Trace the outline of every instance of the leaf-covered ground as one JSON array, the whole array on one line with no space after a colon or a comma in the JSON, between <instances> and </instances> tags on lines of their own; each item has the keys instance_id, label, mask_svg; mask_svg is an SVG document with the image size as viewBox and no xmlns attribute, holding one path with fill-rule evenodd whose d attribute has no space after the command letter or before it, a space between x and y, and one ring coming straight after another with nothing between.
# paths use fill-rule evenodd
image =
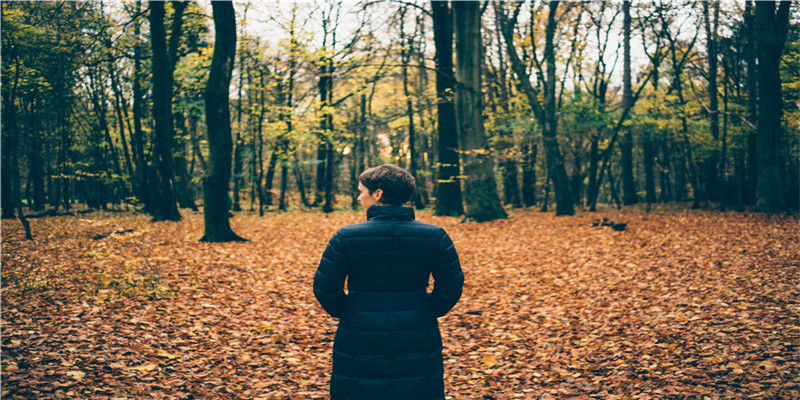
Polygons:
<instances>
[{"instance_id":1,"label":"leaf-covered ground","mask_svg":"<svg viewBox=\"0 0 800 400\"><path fill-rule=\"evenodd\" d=\"M417 219L445 226L457 246L467 280L462 301L440 322L445 344L445 373L449 399L671 398L725 399L734 398L795 399L800 397L800 222L794 217L708 212L671 212L619 214L587 213L568 218L528 211L511 213L511 219L469 224L420 212ZM315 399L326 398L332 340L336 321L326 316L313 298L311 282L319 257L329 237L342 225L362 220L363 212L268 214L265 218L241 213L231 221L236 232L252 241L246 243L200 244L203 215L184 212L184 222L151 224L145 216L103 213L31 220L36 242L26 242L17 221L2 222L2 399L38 398ZM604 217L629 223L626 232L592 226L593 220ZM125 229L134 230L94 241L94 235Z\"/></svg>"}]
</instances>

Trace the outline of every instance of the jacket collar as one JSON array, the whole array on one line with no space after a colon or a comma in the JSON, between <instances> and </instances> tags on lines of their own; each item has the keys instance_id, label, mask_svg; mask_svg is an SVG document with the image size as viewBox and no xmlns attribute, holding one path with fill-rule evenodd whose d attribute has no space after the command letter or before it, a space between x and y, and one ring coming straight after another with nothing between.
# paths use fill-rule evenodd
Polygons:
<instances>
[{"instance_id":1,"label":"jacket collar","mask_svg":"<svg viewBox=\"0 0 800 400\"><path fill-rule=\"evenodd\" d=\"M372 205L367 212L367 220L393 220L410 221L415 219L414 209L410 207L394 206L389 205L387 206Z\"/></svg>"}]
</instances>

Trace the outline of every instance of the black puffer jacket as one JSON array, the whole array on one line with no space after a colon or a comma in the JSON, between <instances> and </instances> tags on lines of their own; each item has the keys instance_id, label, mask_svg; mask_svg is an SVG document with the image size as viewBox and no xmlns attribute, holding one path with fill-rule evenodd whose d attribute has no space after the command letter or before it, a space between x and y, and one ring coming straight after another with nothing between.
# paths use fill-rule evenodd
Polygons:
<instances>
[{"instance_id":1,"label":"black puffer jacket","mask_svg":"<svg viewBox=\"0 0 800 400\"><path fill-rule=\"evenodd\" d=\"M391 206L372 206L367 213L367 221L343 227L331 239L323 255L314 279L314 293L323 308L332 316L340 319L333 347L333 373L331 379L331 400L385 400L423 400L444 399L442 344L437 318L446 314L460 298L464 278L453 243L444 230L437 226L415 221L413 208ZM429 295L426 290L431 274L434 279L434 290ZM346 277L348 282L348 295L343 290Z\"/></svg>"}]
</instances>

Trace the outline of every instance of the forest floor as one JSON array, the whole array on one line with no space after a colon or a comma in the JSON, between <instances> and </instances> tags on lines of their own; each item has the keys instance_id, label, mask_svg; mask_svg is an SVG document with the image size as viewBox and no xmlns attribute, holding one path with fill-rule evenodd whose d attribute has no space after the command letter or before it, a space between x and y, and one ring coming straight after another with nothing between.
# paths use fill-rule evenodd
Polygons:
<instances>
[{"instance_id":1,"label":"forest floor","mask_svg":"<svg viewBox=\"0 0 800 400\"><path fill-rule=\"evenodd\" d=\"M466 277L463 297L451 313L439 320L443 335L446 386L449 399L530 399L599 398L800 399L800 220L796 217L728 212L686 211L583 213L571 218L530 211L511 211L509 219L483 223L460 223L458 218L435 217L423 210L417 219L446 227L457 247ZM111 398L146 399L326 399L335 320L326 315L312 296L312 278L327 240L341 226L363 220L363 212L336 212L329 216L316 212L269 213L263 217L241 212L230 221L235 231L250 242L214 244L197 242L203 232L203 214L184 211L184 221L151 223L147 216L125 213L96 213L31 220L35 241L25 241L18 220L2 221L2 399ZM604 217L629 224L624 232L591 225L594 220ZM132 228L96 241L95 235Z\"/></svg>"}]
</instances>

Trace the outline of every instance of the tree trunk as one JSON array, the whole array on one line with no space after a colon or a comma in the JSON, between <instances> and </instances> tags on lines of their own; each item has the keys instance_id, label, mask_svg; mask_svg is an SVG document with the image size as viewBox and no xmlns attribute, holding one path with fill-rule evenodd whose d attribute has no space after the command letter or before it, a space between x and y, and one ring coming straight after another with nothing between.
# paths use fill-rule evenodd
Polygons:
<instances>
[{"instance_id":1,"label":"tree trunk","mask_svg":"<svg viewBox=\"0 0 800 400\"><path fill-rule=\"evenodd\" d=\"M19 63L15 67L15 76L14 83L11 83L9 77L5 74L2 75L2 102L0 105L2 108L2 145L0 149L2 156L2 169L0 172L0 177L2 184L0 188L0 207L2 207L2 219L15 218L15 199L19 194L20 187L15 182L14 177L18 177L18 165L16 164L17 141L16 108L14 97L12 94L15 90L19 75ZM11 57L6 54L7 60Z\"/></svg>"},{"instance_id":2,"label":"tree trunk","mask_svg":"<svg viewBox=\"0 0 800 400\"><path fill-rule=\"evenodd\" d=\"M128 176L133 177L133 166L127 139L124 127L124 114L126 110L126 106L123 94L112 62L108 62L108 66L111 80L112 89L114 93L114 106L117 116L118 121L120 138L125 162L125 170Z\"/></svg>"},{"instance_id":3,"label":"tree trunk","mask_svg":"<svg viewBox=\"0 0 800 400\"><path fill-rule=\"evenodd\" d=\"M264 195L265 199L264 204L269 205L273 205L273 186L274 178L276 167L278 160L278 155L279 147L276 145L271 154L269 163L266 175L264 187Z\"/></svg>"},{"instance_id":4,"label":"tree trunk","mask_svg":"<svg viewBox=\"0 0 800 400\"><path fill-rule=\"evenodd\" d=\"M42 142L38 128L38 123L36 109L38 102L37 92L34 90L30 103L28 112L29 148L28 160L29 164L30 183L29 187L32 191L32 201L33 199L32 209L37 211L45 208L46 195L45 186L45 177L44 166L42 160Z\"/></svg>"},{"instance_id":5,"label":"tree trunk","mask_svg":"<svg viewBox=\"0 0 800 400\"><path fill-rule=\"evenodd\" d=\"M168 50L164 23L165 11L163 2L150 1L150 9L151 40L153 56L152 60L153 90L152 88L153 106L154 132L156 147L156 188L158 195L154 200L152 216L154 221L161 221L165 220L176 221L180 220L181 216L178 210L174 186L174 176L173 141L174 133L172 109L172 98L173 76L176 58L176 53L172 52L172 42L177 40L180 35L183 9L187 6L185 2L172 2L175 10L171 32L170 48Z\"/></svg>"},{"instance_id":6,"label":"tree trunk","mask_svg":"<svg viewBox=\"0 0 800 400\"><path fill-rule=\"evenodd\" d=\"M431 1L435 49L437 106L438 114L438 131L437 150L439 163L435 215L444 216L452 216L464 214L459 176L458 135L453 98L454 94L453 65L453 20L448 1Z\"/></svg>"},{"instance_id":7,"label":"tree trunk","mask_svg":"<svg viewBox=\"0 0 800 400\"><path fill-rule=\"evenodd\" d=\"M710 133L713 140L713 147L709 158L705 163L705 179L706 177L704 198L708 200L717 200L718 191L717 170L719 162L719 154L716 146L719 139L719 113L717 79L718 71L717 43L716 39L719 14L719 7L718 3L710 2L703 2L704 23L707 39L708 69L708 82L709 104L708 111L710 122ZM710 5L714 7L713 14L713 22L711 13L709 9Z\"/></svg>"},{"instance_id":8,"label":"tree trunk","mask_svg":"<svg viewBox=\"0 0 800 400\"><path fill-rule=\"evenodd\" d=\"M753 1L746 1L744 18L745 30L747 36L745 52L745 60L747 67L747 89L748 97L747 101L748 119L754 128L748 130L747 143L747 167L745 203L751 205L755 204L755 197L757 190L758 173L757 154L757 134L758 112L758 92L757 85L758 79L756 61L757 56L756 45L756 37L755 14Z\"/></svg>"},{"instance_id":9,"label":"tree trunk","mask_svg":"<svg viewBox=\"0 0 800 400\"><path fill-rule=\"evenodd\" d=\"M298 162L296 156L293 163L293 171L295 176L297 188L301 198L301 201L306 208L311 207L311 204L307 198L305 186L301 169Z\"/></svg>"},{"instance_id":10,"label":"tree trunk","mask_svg":"<svg viewBox=\"0 0 800 400\"><path fill-rule=\"evenodd\" d=\"M466 218L477 221L489 221L507 216L501 204L494 176L493 159L485 136L482 111L483 105L481 94L481 35L480 4L476 2L454 2L453 7L455 18L456 56L458 61L456 73L458 84L456 92L456 112L460 142L459 147L462 151L462 164L464 168L465 184Z\"/></svg>"},{"instance_id":11,"label":"tree trunk","mask_svg":"<svg viewBox=\"0 0 800 400\"><path fill-rule=\"evenodd\" d=\"M195 203L195 199L188 170L186 158L186 144L184 139L178 140L178 150L175 156L175 178L176 198L180 208L188 208L194 211L198 211ZM177 126L180 127L181 138L187 136L187 127L184 115L181 113L176 113L178 120Z\"/></svg>"},{"instance_id":12,"label":"tree trunk","mask_svg":"<svg viewBox=\"0 0 800 400\"><path fill-rule=\"evenodd\" d=\"M209 168L203 179L204 211L205 234L200 241L212 242L245 241L231 229L229 221L230 200L228 195L231 175L232 153L232 145L229 100L229 88L234 64L236 44L236 23L234 10L232 2L212 2L215 35L214 50L208 80L205 91L205 108L210 152L209 159Z\"/></svg>"},{"instance_id":13,"label":"tree trunk","mask_svg":"<svg viewBox=\"0 0 800 400\"><path fill-rule=\"evenodd\" d=\"M233 158L233 180L232 203L232 210L237 212L241 211L240 200L240 192L243 181L243 149L247 147L241 135L242 129L242 120L243 108L242 92L243 88L245 71L244 62L244 49L240 49L239 56L239 79L237 87L238 92L236 106L236 139L234 143ZM246 14L244 20L246 24ZM247 7L244 8L246 13Z\"/></svg>"},{"instance_id":14,"label":"tree trunk","mask_svg":"<svg viewBox=\"0 0 800 400\"><path fill-rule=\"evenodd\" d=\"M781 177L782 168L781 161L781 126L782 108L780 68L781 54L785 43L788 27L790 1L780 1L776 14L776 4L772 1L758 1L756 5L756 19L758 62L758 82L759 108L757 142L758 176L756 203L756 210L764 212L778 212L785 208L783 184Z\"/></svg>"},{"instance_id":15,"label":"tree trunk","mask_svg":"<svg viewBox=\"0 0 800 400\"><path fill-rule=\"evenodd\" d=\"M153 211L152 197L148 181L148 167L146 161L144 150L146 139L145 141L142 125L142 105L144 101L144 96L141 84L142 62L141 64L142 52L142 47L140 39L140 21L134 23L134 63L132 75L132 114L134 127L132 141L133 160L135 164L136 184L136 192L140 202L144 205L144 211L151 215ZM137 15L141 12L141 2L135 2Z\"/></svg>"},{"instance_id":16,"label":"tree trunk","mask_svg":"<svg viewBox=\"0 0 800 400\"><path fill-rule=\"evenodd\" d=\"M410 157L409 164L409 172L419 184L420 180L417 171L417 153L416 134L414 122L414 113L413 100L409 88L408 65L411 55L413 43L413 37L407 39L404 30L404 20L406 8L404 8L401 15L400 22L401 62L401 69L403 80L403 91L406 101L406 116L408 119L408 141ZM422 209L425 207L422 203L420 193L421 187L418 186L412 197L412 201L416 209Z\"/></svg>"},{"instance_id":17,"label":"tree trunk","mask_svg":"<svg viewBox=\"0 0 800 400\"><path fill-rule=\"evenodd\" d=\"M521 192L523 205L526 207L530 207L536 204L537 199L536 192L536 173L535 166L537 159L537 144L525 142L522 146L523 163L522 168L522 185Z\"/></svg>"},{"instance_id":18,"label":"tree trunk","mask_svg":"<svg viewBox=\"0 0 800 400\"><path fill-rule=\"evenodd\" d=\"M634 177L633 168L633 157L632 155L633 143L632 133L629 127L623 127L621 133L619 145L621 153L621 172L623 196L624 205L630 205L638 203L638 199ZM632 106L631 58L631 28L630 1L623 1L622 5L624 15L623 26L624 30L623 41L623 108L628 108Z\"/></svg>"}]
</instances>

